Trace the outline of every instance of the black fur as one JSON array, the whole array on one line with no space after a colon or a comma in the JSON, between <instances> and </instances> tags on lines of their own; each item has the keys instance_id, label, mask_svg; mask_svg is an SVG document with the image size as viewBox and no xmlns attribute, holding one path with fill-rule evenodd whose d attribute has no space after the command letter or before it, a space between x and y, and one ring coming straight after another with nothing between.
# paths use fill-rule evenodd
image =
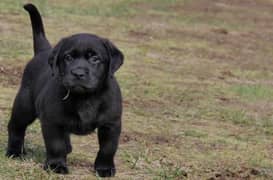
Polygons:
<instances>
[{"instance_id":1,"label":"black fur","mask_svg":"<svg viewBox=\"0 0 273 180\"><path fill-rule=\"evenodd\" d=\"M81 135L93 132L96 128L98 129L99 149L95 162L95 169L99 176L103 177L114 176L115 172L114 157L118 144L121 128L122 100L119 86L114 76L115 71L117 71L123 62L123 55L110 41L91 34L77 34L63 39L52 49L45 35L41 17L35 6L31 4L23 6L30 14L32 24L35 56L27 65L24 71L20 89L15 99L10 120L8 126L8 146L6 155L10 157L19 157L25 152L23 147L24 141L25 131L28 125L32 123L36 118L40 118L47 156L44 168L52 170L57 173L68 174L68 169L66 165L66 155L72 151L70 140L70 133Z\"/></svg>"},{"instance_id":2,"label":"black fur","mask_svg":"<svg viewBox=\"0 0 273 180\"><path fill-rule=\"evenodd\" d=\"M25 6L24 4L24 9L29 12L32 24L33 40L34 48L34 52L35 56L38 52L51 48L51 47L47 39L46 40L44 29L42 20L39 12L35 6L31 4L26 4Z\"/></svg>"}]
</instances>

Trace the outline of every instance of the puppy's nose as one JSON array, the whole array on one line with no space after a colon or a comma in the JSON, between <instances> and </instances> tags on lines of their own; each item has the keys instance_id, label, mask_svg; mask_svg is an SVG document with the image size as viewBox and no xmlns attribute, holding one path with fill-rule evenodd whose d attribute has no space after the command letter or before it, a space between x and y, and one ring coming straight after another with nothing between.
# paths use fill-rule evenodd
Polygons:
<instances>
[{"instance_id":1,"label":"puppy's nose","mask_svg":"<svg viewBox=\"0 0 273 180\"><path fill-rule=\"evenodd\" d=\"M79 79L83 79L86 75L87 73L84 69L79 68L71 70L71 74L75 76L75 77Z\"/></svg>"}]
</instances>

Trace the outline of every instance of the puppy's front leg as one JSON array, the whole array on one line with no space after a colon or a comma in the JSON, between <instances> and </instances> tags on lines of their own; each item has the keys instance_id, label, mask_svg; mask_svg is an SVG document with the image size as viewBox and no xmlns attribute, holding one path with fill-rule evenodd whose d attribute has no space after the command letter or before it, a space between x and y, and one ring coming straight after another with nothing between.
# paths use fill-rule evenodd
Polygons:
<instances>
[{"instance_id":1,"label":"puppy's front leg","mask_svg":"<svg viewBox=\"0 0 273 180\"><path fill-rule=\"evenodd\" d=\"M65 133L63 128L52 125L42 125L42 130L45 143L46 147L46 151L47 157L44 168L45 170L49 170L49 169L56 173L66 174L68 173L68 169L66 165L67 147L66 140L69 138L67 133Z\"/></svg>"},{"instance_id":2,"label":"puppy's front leg","mask_svg":"<svg viewBox=\"0 0 273 180\"><path fill-rule=\"evenodd\" d=\"M116 152L118 145L119 138L121 130L121 127L120 122L118 125L107 127L108 126L99 127L98 130L98 136L100 148L95 161L95 170L101 178L102 177L107 177L114 176L116 171L115 169L114 160L114 156Z\"/></svg>"}]
</instances>

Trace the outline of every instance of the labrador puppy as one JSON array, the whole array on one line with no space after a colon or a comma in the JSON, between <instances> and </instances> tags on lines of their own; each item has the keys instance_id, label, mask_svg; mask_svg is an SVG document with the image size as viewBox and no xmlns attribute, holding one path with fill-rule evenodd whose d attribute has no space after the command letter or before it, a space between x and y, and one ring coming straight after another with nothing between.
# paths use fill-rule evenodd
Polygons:
<instances>
[{"instance_id":1,"label":"labrador puppy","mask_svg":"<svg viewBox=\"0 0 273 180\"><path fill-rule=\"evenodd\" d=\"M122 100L120 89L114 74L120 67L123 63L123 55L121 51L108 40L92 34L78 34L67 37L58 42L56 46L52 48L45 35L43 24L40 14L35 6L31 4L27 4L23 7L30 15L32 25L34 48L34 57L26 66L24 71L20 88L13 105L11 117L8 126L8 145L6 155L9 157L19 157L24 154L24 138L26 129L36 118L40 119L42 132L46 149L46 158L44 169L64 174L68 173L68 169L66 163L67 154L73 150L70 141L70 134L84 135L92 132L97 128L99 144L99 150L95 162L94 167L97 174L102 177L114 176L116 171L115 169L114 158L118 145L121 128Z\"/></svg>"}]
</instances>

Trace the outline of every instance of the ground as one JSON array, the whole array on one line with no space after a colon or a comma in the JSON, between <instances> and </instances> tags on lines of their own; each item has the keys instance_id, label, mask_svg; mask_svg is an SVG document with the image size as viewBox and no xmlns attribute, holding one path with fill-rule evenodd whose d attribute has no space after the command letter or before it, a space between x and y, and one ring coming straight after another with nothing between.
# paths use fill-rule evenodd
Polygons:
<instances>
[{"instance_id":1,"label":"ground","mask_svg":"<svg viewBox=\"0 0 273 180\"><path fill-rule=\"evenodd\" d=\"M32 0L39 8L43 16L47 35L52 44L56 44L61 38L74 33L85 32L93 33L108 38L120 48L125 55L125 63L116 75L120 83L124 98L123 129L118 152L116 156L117 173L115 179L211 179L273 179L273 32L273 0L149 0L116 0L110 1L88 0ZM21 76L24 66L33 56L31 27L28 15L22 8L24 1L0 0L0 7L0 179L98 179L93 172L93 163L98 149L96 133L86 136L72 136L73 152L68 158L70 174L66 176L43 172L42 167L45 157L45 151L38 120L28 128L25 145L28 153L23 160L15 160L4 157L7 140L7 125L10 115L12 103L19 87Z\"/></svg>"}]
</instances>

